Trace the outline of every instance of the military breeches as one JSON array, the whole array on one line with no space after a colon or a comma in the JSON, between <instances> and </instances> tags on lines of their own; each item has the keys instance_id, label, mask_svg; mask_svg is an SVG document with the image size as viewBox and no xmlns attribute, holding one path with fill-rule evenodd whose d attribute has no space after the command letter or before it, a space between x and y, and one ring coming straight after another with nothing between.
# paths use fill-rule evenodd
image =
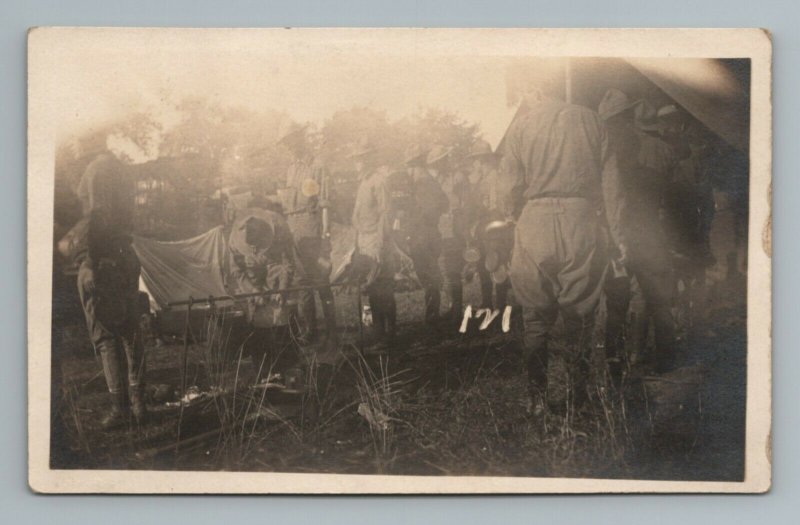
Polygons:
<instances>
[{"instance_id":1,"label":"military breeches","mask_svg":"<svg viewBox=\"0 0 800 525\"><path fill-rule=\"evenodd\" d=\"M606 300L606 315L605 340L606 358L612 358L621 357L620 355L624 349L624 335L628 309L629 309L631 292L631 282L629 277L609 279L604 288Z\"/></svg>"},{"instance_id":2,"label":"military breeches","mask_svg":"<svg viewBox=\"0 0 800 525\"><path fill-rule=\"evenodd\" d=\"M320 298L326 325L329 334L335 332L336 328L334 301L332 291L327 285L329 284L329 273L320 263L320 256L327 257L322 250L322 239L307 237L299 239L297 243L299 258L299 263L302 267L298 274L297 285L302 286L314 286L319 287L316 291ZM316 306L314 290L306 290L298 293L302 331L307 334L313 333L316 329Z\"/></svg>"},{"instance_id":3,"label":"military breeches","mask_svg":"<svg viewBox=\"0 0 800 525\"><path fill-rule=\"evenodd\" d=\"M366 285L364 289L368 297L373 319L373 330L378 340L382 340L388 336L393 335L396 329L396 302L394 294L395 288L394 273L395 263L394 258L388 250L384 250L382 259L379 263L378 258L368 253L361 253L357 254L356 264L360 275L365 276Z\"/></svg>"},{"instance_id":4,"label":"military breeches","mask_svg":"<svg viewBox=\"0 0 800 525\"><path fill-rule=\"evenodd\" d=\"M451 312L459 319L463 309L463 285L462 283L463 271L465 265L464 256L465 244L463 239L455 238L445 238L442 242L442 247L441 254L439 258L439 265L443 278L444 286L450 296L451 306Z\"/></svg>"},{"instance_id":5,"label":"military breeches","mask_svg":"<svg viewBox=\"0 0 800 525\"><path fill-rule=\"evenodd\" d=\"M441 250L441 239L438 234L421 235L410 242L410 256L413 261L415 271L424 290L425 310L425 319L428 323L438 317L440 306L440 292L442 284L442 277L438 262Z\"/></svg>"},{"instance_id":6,"label":"military breeches","mask_svg":"<svg viewBox=\"0 0 800 525\"><path fill-rule=\"evenodd\" d=\"M675 325L671 310L676 285L674 273L666 263L654 264L647 264L643 262L634 260L631 265L631 269L638 282L645 304L645 315L636 328L636 346L639 351L643 350L647 335L649 322L652 318L655 334L656 360L660 368L668 369L674 352L675 336Z\"/></svg>"},{"instance_id":7,"label":"military breeches","mask_svg":"<svg viewBox=\"0 0 800 525\"><path fill-rule=\"evenodd\" d=\"M96 279L96 273L85 262L80 268L78 276L78 288L87 326L92 344L101 357L104 373L109 391L113 394L125 393L128 387L133 388L141 387L145 369L144 350L138 322L138 287L127 286L125 290L105 290L103 284ZM135 281L131 282L138 282L138 270Z\"/></svg>"},{"instance_id":8,"label":"military breeches","mask_svg":"<svg viewBox=\"0 0 800 525\"><path fill-rule=\"evenodd\" d=\"M542 351L547 347L552 328L560 312L564 319L567 332L574 343L586 344L586 326L591 325L601 294L607 268L606 246L598 230L595 208L589 201L579 198L544 198L528 201L516 225L514 249L510 269L510 277L515 296L523 308L525 327L525 349L527 357Z\"/></svg>"},{"instance_id":9,"label":"military breeches","mask_svg":"<svg viewBox=\"0 0 800 525\"><path fill-rule=\"evenodd\" d=\"M379 339L389 336L394 336L396 329L396 324L397 310L395 296L394 297L395 286L394 279L380 276L366 289L373 318L373 325L375 333Z\"/></svg>"},{"instance_id":10,"label":"military breeches","mask_svg":"<svg viewBox=\"0 0 800 525\"><path fill-rule=\"evenodd\" d=\"M501 309L505 307L507 303L507 295L511 286L509 280L501 283L495 283L492 278L491 273L485 268L485 260L482 258L477 264L477 272L480 283L482 303L482 308L494 308Z\"/></svg>"}]
</instances>

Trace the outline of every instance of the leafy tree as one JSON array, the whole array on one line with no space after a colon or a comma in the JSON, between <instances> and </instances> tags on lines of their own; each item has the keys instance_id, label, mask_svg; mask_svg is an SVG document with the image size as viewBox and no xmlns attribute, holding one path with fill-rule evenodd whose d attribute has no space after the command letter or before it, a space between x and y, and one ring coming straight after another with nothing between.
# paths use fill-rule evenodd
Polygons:
<instances>
[{"instance_id":1,"label":"leafy tree","mask_svg":"<svg viewBox=\"0 0 800 525\"><path fill-rule=\"evenodd\" d=\"M354 146L365 135L378 150L380 162L390 166L402 166L405 151L413 143L417 142L425 149L437 144L453 148L453 158L460 159L465 155L478 135L479 127L475 124L469 124L454 113L437 109L428 109L414 116L402 118L394 122L389 121L385 112L367 108L355 107L351 109L335 113L332 118L325 122L321 130L322 142L322 154L333 171L348 171L352 169L349 156Z\"/></svg>"},{"instance_id":2,"label":"leafy tree","mask_svg":"<svg viewBox=\"0 0 800 525\"><path fill-rule=\"evenodd\" d=\"M437 144L447 147L452 148L452 157L457 164L467 155L472 145L479 135L479 125L468 123L454 113L438 109L428 109L411 119L398 121L398 125L403 131L407 145L417 141L425 149Z\"/></svg>"},{"instance_id":3,"label":"leafy tree","mask_svg":"<svg viewBox=\"0 0 800 525\"><path fill-rule=\"evenodd\" d=\"M382 163L393 164L399 160L397 153L397 146L398 138L396 129L390 124L385 112L363 107L354 107L348 110L338 111L324 123L319 133L319 140L320 153L328 164L330 169L335 172L346 172L352 170L352 162L349 157L357 143L364 137L368 137L370 141L378 150L379 159Z\"/></svg>"}]
</instances>

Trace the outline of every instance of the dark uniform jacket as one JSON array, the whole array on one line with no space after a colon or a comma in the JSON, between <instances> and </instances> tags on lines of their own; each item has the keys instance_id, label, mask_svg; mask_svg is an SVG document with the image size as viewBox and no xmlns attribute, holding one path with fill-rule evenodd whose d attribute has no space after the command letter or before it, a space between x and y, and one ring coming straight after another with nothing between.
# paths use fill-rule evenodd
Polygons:
<instances>
[{"instance_id":1,"label":"dark uniform jacket","mask_svg":"<svg viewBox=\"0 0 800 525\"><path fill-rule=\"evenodd\" d=\"M115 233L131 234L134 226L135 182L126 166L109 153L104 153L97 156L86 168L81 178L77 191L78 197L81 202L84 216L88 216L92 209L104 208L109 211Z\"/></svg>"},{"instance_id":2,"label":"dark uniform jacket","mask_svg":"<svg viewBox=\"0 0 800 525\"><path fill-rule=\"evenodd\" d=\"M439 229L443 239L455 239L464 240L467 231L466 207L469 201L469 182L466 176L460 171L446 171L438 173L437 179L448 201L448 208L439 220Z\"/></svg>"},{"instance_id":3,"label":"dark uniform jacket","mask_svg":"<svg viewBox=\"0 0 800 525\"><path fill-rule=\"evenodd\" d=\"M490 169L485 172L472 171L468 177L469 183L468 202L466 215L468 225L471 235L477 235L475 228L491 220L498 218L496 215L498 210L497 193L497 170Z\"/></svg>"},{"instance_id":4,"label":"dark uniform jacket","mask_svg":"<svg viewBox=\"0 0 800 525\"><path fill-rule=\"evenodd\" d=\"M413 214L410 218L412 237L423 237L438 236L438 226L441 215L447 212L449 207L449 200L442 188L425 168L416 168L413 173L412 188Z\"/></svg>"},{"instance_id":5,"label":"dark uniform jacket","mask_svg":"<svg viewBox=\"0 0 800 525\"><path fill-rule=\"evenodd\" d=\"M678 164L678 158L673 147L659 137L657 133L636 130L636 143L638 147L636 168L626 179L626 189L628 193L628 234L632 259L638 263L646 264L650 267L664 268L669 266L669 254L668 237L666 233L666 212L674 171Z\"/></svg>"}]
</instances>

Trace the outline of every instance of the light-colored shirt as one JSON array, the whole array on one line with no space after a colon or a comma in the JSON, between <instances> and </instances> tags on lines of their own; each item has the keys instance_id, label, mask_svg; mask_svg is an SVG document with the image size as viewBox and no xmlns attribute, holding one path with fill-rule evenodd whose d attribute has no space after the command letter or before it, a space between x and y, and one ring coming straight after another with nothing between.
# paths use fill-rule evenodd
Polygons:
<instances>
[{"instance_id":1,"label":"light-colored shirt","mask_svg":"<svg viewBox=\"0 0 800 525\"><path fill-rule=\"evenodd\" d=\"M508 216L518 214L527 200L543 197L584 197L603 205L612 234L616 242L621 242L621 219L623 203L622 189L615 151L609 144L609 138L604 122L595 112L587 108L553 99L545 99L531 105L528 111L515 119L507 133L498 181L498 198L502 213Z\"/></svg>"},{"instance_id":2,"label":"light-colored shirt","mask_svg":"<svg viewBox=\"0 0 800 525\"><path fill-rule=\"evenodd\" d=\"M304 238L322 238L322 211L320 204L327 202L329 194L329 175L327 170L321 162L314 158L295 162L288 168L286 178L286 188L282 190L282 203L291 230L297 240ZM317 189L317 195L307 195L307 190L314 185Z\"/></svg>"},{"instance_id":3,"label":"light-colored shirt","mask_svg":"<svg viewBox=\"0 0 800 525\"><path fill-rule=\"evenodd\" d=\"M380 168L361 181L357 191L352 217L352 225L359 234L378 232L380 228L385 226L384 221L386 215L390 209L390 196L386 181L389 171L385 168Z\"/></svg>"}]
</instances>

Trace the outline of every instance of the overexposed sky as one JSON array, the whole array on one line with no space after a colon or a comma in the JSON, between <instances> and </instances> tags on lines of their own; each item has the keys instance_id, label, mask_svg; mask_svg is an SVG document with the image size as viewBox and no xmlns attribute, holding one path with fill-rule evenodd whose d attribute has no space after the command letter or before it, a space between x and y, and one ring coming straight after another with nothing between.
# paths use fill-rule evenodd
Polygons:
<instances>
[{"instance_id":1,"label":"overexposed sky","mask_svg":"<svg viewBox=\"0 0 800 525\"><path fill-rule=\"evenodd\" d=\"M52 60L58 91L53 117L62 137L86 130L132 111L155 109L167 124L176 117L170 111L171 104L187 96L205 97L225 105L241 106L258 110L273 109L286 112L299 121L321 123L336 111L361 106L387 111L390 119L402 118L424 108L439 108L455 112L467 121L478 123L486 139L494 146L499 142L514 112L506 103L505 70L507 60L500 57L474 55L467 57L468 44L461 56L429 52L407 43L401 50L387 42L367 46L346 42L336 45L290 39L276 43L273 39L251 39L237 46L225 40L207 40L198 32L174 39L153 39L142 33L118 38L97 38L93 35L56 52Z\"/></svg>"}]
</instances>

